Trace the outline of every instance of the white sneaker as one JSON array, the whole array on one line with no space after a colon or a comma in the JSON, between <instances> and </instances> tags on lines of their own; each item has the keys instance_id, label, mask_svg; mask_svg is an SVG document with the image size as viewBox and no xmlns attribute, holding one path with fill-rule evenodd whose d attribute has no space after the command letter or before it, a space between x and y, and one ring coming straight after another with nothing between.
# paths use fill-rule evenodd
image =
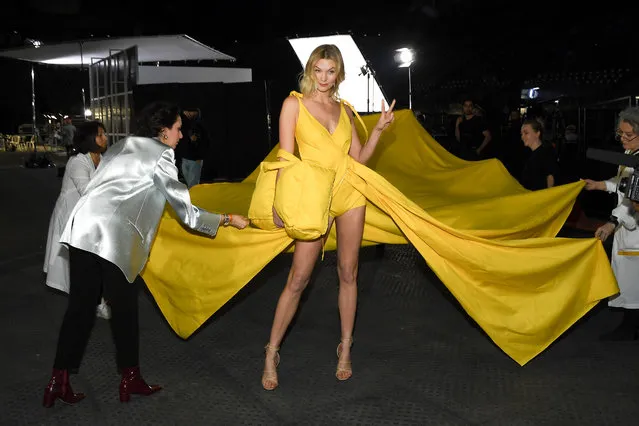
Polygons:
<instances>
[{"instance_id":1,"label":"white sneaker","mask_svg":"<svg viewBox=\"0 0 639 426\"><path fill-rule=\"evenodd\" d=\"M101 304L96 307L96 315L97 317L102 318L108 320L111 318L111 312L110 308L107 303L103 300L102 300Z\"/></svg>"}]
</instances>

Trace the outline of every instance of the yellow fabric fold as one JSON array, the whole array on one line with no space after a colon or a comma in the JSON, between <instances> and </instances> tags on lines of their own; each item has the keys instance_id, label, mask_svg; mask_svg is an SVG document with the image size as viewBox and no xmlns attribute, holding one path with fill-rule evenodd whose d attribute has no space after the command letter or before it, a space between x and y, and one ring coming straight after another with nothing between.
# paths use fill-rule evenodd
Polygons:
<instances>
[{"instance_id":1,"label":"yellow fabric fold","mask_svg":"<svg viewBox=\"0 0 639 426\"><path fill-rule=\"evenodd\" d=\"M368 199L363 244L413 244L429 265L469 314L504 352L522 365L541 352L599 301L619 291L602 244L597 240L556 238L584 184L579 182L532 193L520 186L497 160L467 162L451 155L426 132L409 111L396 111L394 124L383 134L376 153L367 167L349 160L345 179ZM158 233L142 276L166 319L179 336L187 338L228 301L279 253L292 249L292 241L283 230L221 228L214 240L186 231L168 206L160 223ZM247 213L259 169L242 182L199 185L191 189L193 202L203 208L217 212ZM326 251L336 249L334 227L325 246ZM363 116L364 124L371 130L379 115ZM264 161L276 161L277 145Z\"/></svg>"}]
</instances>

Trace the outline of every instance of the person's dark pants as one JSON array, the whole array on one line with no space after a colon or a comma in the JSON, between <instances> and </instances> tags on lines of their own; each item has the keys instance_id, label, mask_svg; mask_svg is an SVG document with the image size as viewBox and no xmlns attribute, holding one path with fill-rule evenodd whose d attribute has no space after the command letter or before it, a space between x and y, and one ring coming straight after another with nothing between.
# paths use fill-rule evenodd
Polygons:
<instances>
[{"instance_id":1,"label":"person's dark pants","mask_svg":"<svg viewBox=\"0 0 639 426\"><path fill-rule=\"evenodd\" d=\"M96 318L96 300L100 299L101 291L104 290L104 296L109 302L111 309L111 329L116 348L116 360L119 369L134 367L139 365L138 287L133 283L129 283L120 268L92 253L70 247L70 289L67 308L60 330L54 368L61 370L78 370Z\"/></svg>"},{"instance_id":2,"label":"person's dark pants","mask_svg":"<svg viewBox=\"0 0 639 426\"><path fill-rule=\"evenodd\" d=\"M476 152L477 148L467 147L469 146L462 145L460 155L459 153L459 158L461 158L468 161L478 161L482 159L481 155Z\"/></svg>"}]
</instances>

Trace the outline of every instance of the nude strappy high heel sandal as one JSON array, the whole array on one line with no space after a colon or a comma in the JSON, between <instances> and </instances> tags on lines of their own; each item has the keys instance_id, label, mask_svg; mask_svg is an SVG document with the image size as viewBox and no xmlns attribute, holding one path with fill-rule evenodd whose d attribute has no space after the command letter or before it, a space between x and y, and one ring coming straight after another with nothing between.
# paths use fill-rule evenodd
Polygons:
<instances>
[{"instance_id":1,"label":"nude strappy high heel sandal","mask_svg":"<svg viewBox=\"0 0 639 426\"><path fill-rule=\"evenodd\" d=\"M277 368L280 362L279 347L272 346L269 344L267 344L264 349L265 349L265 355L270 351L275 351L274 364L274 370L269 370L265 367L263 372L262 381L262 385L264 389L269 391L273 390L278 387L278 383Z\"/></svg>"},{"instance_id":2,"label":"nude strappy high heel sandal","mask_svg":"<svg viewBox=\"0 0 639 426\"><path fill-rule=\"evenodd\" d=\"M351 361L340 361L339 359L341 355L342 349L342 345L347 344L349 345L349 348L352 347L353 342L353 338L352 337L348 338L343 338L337 347L336 354L337 352L338 362L336 372L336 378L341 381L349 380L352 376L352 365Z\"/></svg>"}]
</instances>

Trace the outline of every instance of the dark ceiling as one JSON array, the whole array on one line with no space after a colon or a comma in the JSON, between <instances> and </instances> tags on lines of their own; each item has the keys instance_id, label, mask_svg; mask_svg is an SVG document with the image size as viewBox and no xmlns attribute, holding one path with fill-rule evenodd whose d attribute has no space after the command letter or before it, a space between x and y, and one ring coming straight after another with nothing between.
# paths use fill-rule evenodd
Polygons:
<instances>
[{"instance_id":1,"label":"dark ceiling","mask_svg":"<svg viewBox=\"0 0 639 426\"><path fill-rule=\"evenodd\" d=\"M420 51L421 66L433 78L451 78L468 74L522 71L529 73L588 67L592 69L616 65L624 59L618 53L626 34L630 34L629 12L620 1L611 6L568 6L565 2L542 0L531 2L488 0L399 0L383 2L329 2L256 1L242 0L200 2L111 0L107 3L83 0L26 0L3 5L3 36L0 40L6 46L19 43L26 37L37 38L45 42L91 37L154 34L186 33L203 42L230 53L235 49L246 52L247 46L262 46L276 38L349 32L358 37L380 35L375 44L382 49L408 43Z\"/></svg>"},{"instance_id":2,"label":"dark ceiling","mask_svg":"<svg viewBox=\"0 0 639 426\"><path fill-rule=\"evenodd\" d=\"M404 97L406 76L397 70L392 60L394 49L408 45L417 50L417 60L413 67L413 81L416 95L428 96L429 86L450 87L465 81L472 86L488 82L514 82L511 87L544 74L592 71L623 68L626 74L636 71L637 57L632 36L632 3L617 2L586 7L584 3L570 5L559 1L537 0L533 2L490 0L399 0L383 2L310 2L237 0L200 2L112 0L107 3L84 0L26 0L3 4L3 25L0 31L0 49L24 45L26 38L38 39L45 43L94 37L169 34L184 33L206 44L238 58L238 65L253 67L255 79L276 80L280 75L299 71L299 66L285 38L351 33L383 82L387 95Z\"/></svg>"}]
</instances>

